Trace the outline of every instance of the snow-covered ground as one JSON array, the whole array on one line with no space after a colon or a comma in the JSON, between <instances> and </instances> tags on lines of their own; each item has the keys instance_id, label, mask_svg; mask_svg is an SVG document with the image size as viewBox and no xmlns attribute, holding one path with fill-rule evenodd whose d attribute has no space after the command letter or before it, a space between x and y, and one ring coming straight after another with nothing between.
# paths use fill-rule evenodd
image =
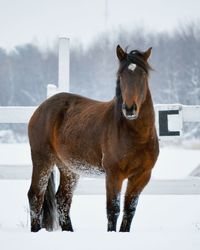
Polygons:
<instances>
[{"instance_id":1,"label":"snow-covered ground","mask_svg":"<svg viewBox=\"0 0 200 250\"><path fill-rule=\"evenodd\" d=\"M78 195L74 196L71 214L75 232L71 233L58 231L51 233L42 230L38 233L30 233L29 228L29 224L28 203L26 194L30 184L30 180L0 180L0 249L5 250L17 249L26 250L44 249L53 250L57 249L84 250L88 250L92 249L99 250L107 249L124 250L122 249L161 250L177 249L186 250L200 250L200 195L141 195L131 232L129 233L106 233L106 220L105 199L105 195ZM200 163L200 149L195 150L172 147L161 148L161 153L153 174L153 178L186 178ZM30 165L30 158L28 145L24 144L18 145L10 145L2 144L0 148L1 157L0 161L0 165L7 164L26 165Z\"/></svg>"},{"instance_id":2,"label":"snow-covered ground","mask_svg":"<svg viewBox=\"0 0 200 250\"><path fill-rule=\"evenodd\" d=\"M0 212L0 249L5 250L18 249L25 250L46 249L50 250L61 249L88 250L117 249L121 250L126 249L139 249L143 250L148 249L156 250L165 249L200 250L200 196L170 196L142 195L139 202L131 233L106 233L106 223L105 196L101 195L80 195L74 197L71 213L75 231L74 233L70 233L58 231L50 233L43 230L36 234L29 232L29 224L28 207L26 195L30 181L12 181L0 180L0 195L1 199Z\"/></svg>"}]
</instances>

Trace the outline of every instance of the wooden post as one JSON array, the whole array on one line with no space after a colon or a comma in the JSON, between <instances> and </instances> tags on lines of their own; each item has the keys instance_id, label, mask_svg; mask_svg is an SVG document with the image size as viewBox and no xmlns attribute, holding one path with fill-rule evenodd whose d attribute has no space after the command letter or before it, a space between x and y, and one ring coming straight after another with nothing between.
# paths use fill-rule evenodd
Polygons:
<instances>
[{"instance_id":1,"label":"wooden post","mask_svg":"<svg viewBox=\"0 0 200 250\"><path fill-rule=\"evenodd\" d=\"M57 93L62 92L68 92L70 91L69 82L69 75L70 53L70 49L69 45L70 41L69 38L61 37L63 38L59 38L58 65L58 88L56 85L52 84L48 84L47 87L47 98L48 98Z\"/></svg>"},{"instance_id":2,"label":"wooden post","mask_svg":"<svg viewBox=\"0 0 200 250\"><path fill-rule=\"evenodd\" d=\"M70 42L69 38L68 38L63 37L59 39L59 50L58 69L58 91L61 92L68 92L70 91L69 80L69 73L70 55L70 50L69 46Z\"/></svg>"}]
</instances>

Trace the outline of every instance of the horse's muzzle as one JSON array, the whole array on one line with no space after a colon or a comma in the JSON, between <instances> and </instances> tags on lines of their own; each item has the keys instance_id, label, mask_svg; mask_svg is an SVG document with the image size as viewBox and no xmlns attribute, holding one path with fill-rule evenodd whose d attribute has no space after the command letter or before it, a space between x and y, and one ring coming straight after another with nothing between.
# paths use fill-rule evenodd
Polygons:
<instances>
[{"instance_id":1,"label":"horse's muzzle","mask_svg":"<svg viewBox=\"0 0 200 250\"><path fill-rule=\"evenodd\" d=\"M134 104L130 107L128 107L124 102L122 105L122 112L125 118L129 120L133 120L137 119L138 115L137 109L137 105L135 104Z\"/></svg>"}]
</instances>

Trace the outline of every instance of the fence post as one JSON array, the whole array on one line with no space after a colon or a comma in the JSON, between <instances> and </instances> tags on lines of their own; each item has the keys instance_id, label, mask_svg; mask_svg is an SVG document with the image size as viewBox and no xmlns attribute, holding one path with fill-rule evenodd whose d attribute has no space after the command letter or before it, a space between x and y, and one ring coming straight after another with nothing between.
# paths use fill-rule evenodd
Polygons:
<instances>
[{"instance_id":1,"label":"fence post","mask_svg":"<svg viewBox=\"0 0 200 250\"><path fill-rule=\"evenodd\" d=\"M58 88L56 85L52 84L48 84L47 87L47 98L48 98L57 93L62 92L69 92L70 90L70 86L69 82L70 76L69 78L70 71L69 73L70 61L70 45L69 47L70 42L69 38L68 38L63 37L59 38L59 42L58 65Z\"/></svg>"},{"instance_id":2,"label":"fence post","mask_svg":"<svg viewBox=\"0 0 200 250\"><path fill-rule=\"evenodd\" d=\"M70 71L69 73L70 61L70 42L69 38L68 38L63 37L59 39L59 50L58 69L58 91L61 92L69 92L70 90L69 81L69 77Z\"/></svg>"},{"instance_id":3,"label":"fence post","mask_svg":"<svg viewBox=\"0 0 200 250\"><path fill-rule=\"evenodd\" d=\"M52 84L48 84L47 87L47 98L48 98L56 94L57 92L58 94L58 89L56 85Z\"/></svg>"}]
</instances>

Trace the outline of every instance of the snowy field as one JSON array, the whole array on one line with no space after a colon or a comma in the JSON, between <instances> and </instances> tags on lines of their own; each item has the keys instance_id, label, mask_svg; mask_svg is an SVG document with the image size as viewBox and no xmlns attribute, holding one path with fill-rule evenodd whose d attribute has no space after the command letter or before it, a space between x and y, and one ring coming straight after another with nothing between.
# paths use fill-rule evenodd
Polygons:
<instances>
[{"instance_id":1,"label":"snowy field","mask_svg":"<svg viewBox=\"0 0 200 250\"><path fill-rule=\"evenodd\" d=\"M179 249L184 250L200 250L200 195L141 195L132 228L131 233L106 233L106 220L105 199L105 195L78 195L74 196L71 214L73 224L75 232L71 233L58 231L49 233L42 229L39 233L30 233L29 228L29 221L28 206L26 194L31 180L6 180L0 179L0 195L1 199L0 208L0 250L17 249L25 250L46 249L50 250L61 249L88 250L92 249L96 250L113 249L117 250L130 249L175 250ZM200 163L200 149L195 150L171 147L161 148L161 153L153 174L153 178L162 178L169 179L186 178ZM1 158L0 163L1 166L5 164L30 165L30 158L28 146L26 144L16 145L5 145L0 145Z\"/></svg>"}]
</instances>

